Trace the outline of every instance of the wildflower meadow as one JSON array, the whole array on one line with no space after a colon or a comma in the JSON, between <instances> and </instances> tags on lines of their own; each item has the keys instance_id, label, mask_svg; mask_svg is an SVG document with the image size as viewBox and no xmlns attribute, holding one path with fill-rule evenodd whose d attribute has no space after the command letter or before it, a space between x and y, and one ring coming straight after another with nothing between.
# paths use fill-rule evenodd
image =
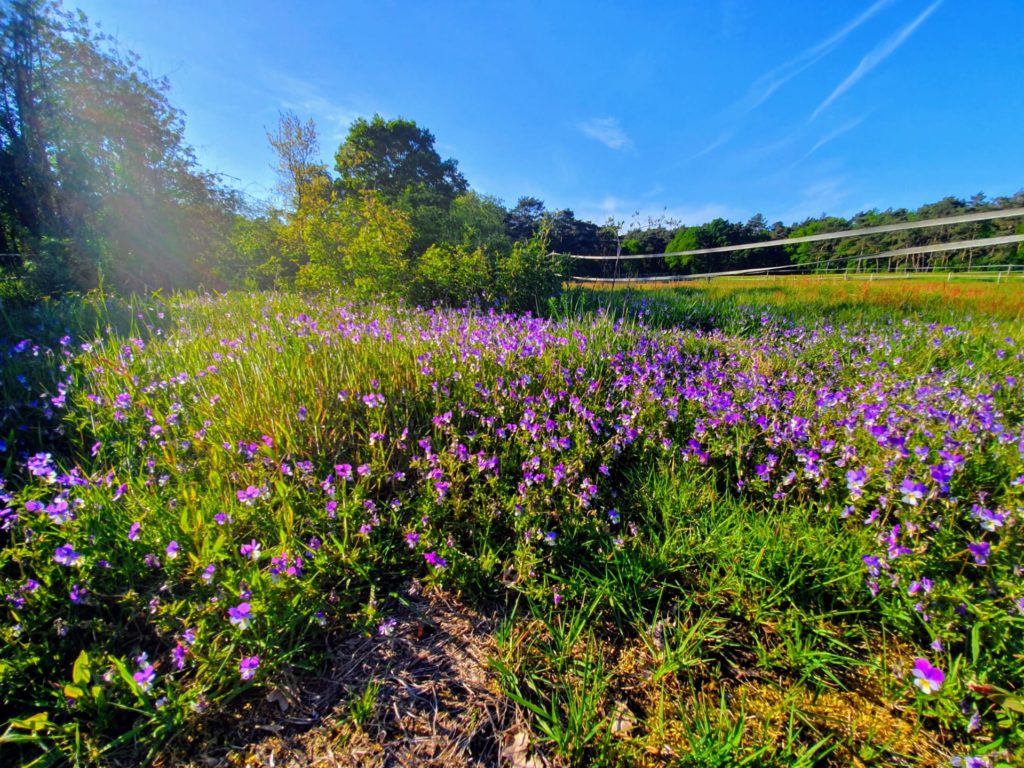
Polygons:
<instances>
[{"instance_id":1,"label":"wildflower meadow","mask_svg":"<svg viewBox=\"0 0 1024 768\"><path fill-rule=\"evenodd\" d=\"M988 316L981 300L971 313L786 305L682 291L646 294L569 292L540 316L349 302L339 295L251 294L193 295L128 302L98 296L7 315L0 360L0 540L2 761L6 765L169 763L246 749L227 735L224 717L322 674L337 639L357 636L372 644L419 641L402 628L412 593L437 595L494 619L486 674L526 735L505 753L509 765L1019 765L1024 758L1024 332L1018 315ZM374 685L336 695L334 719L339 750L383 705ZM466 762L486 748L466 743Z\"/></svg>"}]
</instances>

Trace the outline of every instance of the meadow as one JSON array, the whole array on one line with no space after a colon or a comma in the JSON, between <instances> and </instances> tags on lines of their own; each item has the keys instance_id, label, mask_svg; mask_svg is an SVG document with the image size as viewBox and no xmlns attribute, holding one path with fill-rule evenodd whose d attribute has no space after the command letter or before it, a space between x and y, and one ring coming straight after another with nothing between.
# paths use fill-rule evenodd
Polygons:
<instances>
[{"instance_id":1,"label":"meadow","mask_svg":"<svg viewBox=\"0 0 1024 768\"><path fill-rule=\"evenodd\" d=\"M541 316L351 303L335 293L187 295L129 301L96 295L4 313L0 353L0 591L4 596L0 654L0 760L4 765L257 764L439 764L705 766L752 765L1012 766L1024 760L1024 546L1024 311L1019 285L813 283L796 279L637 291L568 291Z\"/></svg>"}]
</instances>

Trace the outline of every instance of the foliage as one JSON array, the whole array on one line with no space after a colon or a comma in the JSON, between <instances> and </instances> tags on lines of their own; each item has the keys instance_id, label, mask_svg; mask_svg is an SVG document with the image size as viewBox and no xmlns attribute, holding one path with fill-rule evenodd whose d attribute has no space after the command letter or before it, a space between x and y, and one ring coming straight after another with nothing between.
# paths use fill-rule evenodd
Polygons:
<instances>
[{"instance_id":1,"label":"foliage","mask_svg":"<svg viewBox=\"0 0 1024 768\"><path fill-rule=\"evenodd\" d=\"M339 148L335 156L339 184L346 193L369 190L379 192L386 201L393 204L406 196L431 200L433 204L447 205L467 189L467 184L453 159L442 160L434 148L434 135L428 130L417 126L415 122L401 119L386 120L378 114L368 121L361 118L353 122L346 139Z\"/></svg>"},{"instance_id":2,"label":"foliage","mask_svg":"<svg viewBox=\"0 0 1024 768\"><path fill-rule=\"evenodd\" d=\"M267 138L277 157L278 190L291 210L299 212L316 207L327 198L330 185L326 167L319 159L319 138L315 122L310 118L303 123L294 112L287 111L280 113L277 130L267 133Z\"/></svg>"},{"instance_id":3,"label":"foliage","mask_svg":"<svg viewBox=\"0 0 1024 768\"><path fill-rule=\"evenodd\" d=\"M20 259L5 271L43 293L94 287L102 281L124 289L193 286L211 282L213 275L206 265L227 249L236 199L215 176L201 171L183 137L182 115L167 102L167 81L152 78L133 55L120 53L108 38L91 30L84 16L68 13L46 0L18 0L0 10L0 251L20 253Z\"/></svg>"},{"instance_id":4,"label":"foliage","mask_svg":"<svg viewBox=\"0 0 1024 768\"><path fill-rule=\"evenodd\" d=\"M511 242L505 231L504 223L506 212L500 201L494 198L469 191L459 196L453 201L444 223L445 229L442 242L452 245L462 245L472 249L481 248L490 253L497 254L507 254L511 247Z\"/></svg>"},{"instance_id":5,"label":"foliage","mask_svg":"<svg viewBox=\"0 0 1024 768\"><path fill-rule=\"evenodd\" d=\"M303 222L302 234L308 261L300 266L296 278L296 285L301 288L313 289L350 288L358 297L370 297L376 295L403 296L411 274L405 254L414 232L407 215L387 204L378 192L363 191L339 199L335 197L319 216L312 216Z\"/></svg>"},{"instance_id":6,"label":"foliage","mask_svg":"<svg viewBox=\"0 0 1024 768\"><path fill-rule=\"evenodd\" d=\"M436 302L455 307L465 306L477 302L487 305L493 300L493 268L485 250L480 247L470 250L468 246L433 245L417 260L412 299L426 307Z\"/></svg>"},{"instance_id":7,"label":"foliage","mask_svg":"<svg viewBox=\"0 0 1024 768\"><path fill-rule=\"evenodd\" d=\"M560 294L567 263L563 257L548 252L546 234L543 230L527 243L516 242L509 256L499 261L496 268L496 294L501 306L513 312L540 312L549 300Z\"/></svg>"},{"instance_id":8,"label":"foliage","mask_svg":"<svg viewBox=\"0 0 1024 768\"><path fill-rule=\"evenodd\" d=\"M404 211L410 218L414 233L410 248L413 254L423 253L429 245L442 240L448 209L457 196L467 191L468 185L453 159L442 160L434 147L435 138L429 130L420 127L413 121L401 119L387 120L376 114L371 120L357 119L335 155L338 188L344 196L364 191L378 192L386 203Z\"/></svg>"},{"instance_id":9,"label":"foliage","mask_svg":"<svg viewBox=\"0 0 1024 768\"><path fill-rule=\"evenodd\" d=\"M541 223L546 211L544 203L536 197L527 196L519 198L515 207L508 211L505 217L505 226L508 236L514 241L525 241L535 236L540 229Z\"/></svg>"}]
</instances>

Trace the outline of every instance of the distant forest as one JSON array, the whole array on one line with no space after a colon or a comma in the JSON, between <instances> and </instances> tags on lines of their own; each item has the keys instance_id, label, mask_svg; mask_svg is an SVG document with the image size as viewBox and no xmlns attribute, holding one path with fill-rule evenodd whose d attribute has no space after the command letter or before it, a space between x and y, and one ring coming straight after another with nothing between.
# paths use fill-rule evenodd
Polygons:
<instances>
[{"instance_id":1,"label":"distant forest","mask_svg":"<svg viewBox=\"0 0 1024 768\"><path fill-rule=\"evenodd\" d=\"M453 159L440 158L430 131L410 120L359 119L336 151L333 167L322 163L316 125L286 112L266 136L278 157L279 194L276 203L253 202L201 166L184 138L184 115L168 101L168 83L145 72L134 54L122 52L84 17L47 0L17 0L0 6L0 298L28 298L103 287L125 292L198 288L345 287L365 295L395 294L418 301L459 303L481 298L526 309L537 296L549 294L564 274L608 274L609 263L570 263L550 253L586 255L659 253L725 246L1024 205L1024 190L1005 197L946 198L915 209L867 210L848 219L824 215L788 225L756 215L741 223L718 218L696 227L661 220L624 227L623 222L594 223L577 218L572 210L548 210L542 200L522 196L513 207L472 190ZM1024 223L1013 219L747 251L623 263L621 273L687 273L811 262L826 258L852 257L942 240L980 238L1024 231ZM1024 263L1024 247L1014 244L971 255L974 263ZM962 254L950 254L944 263L955 264Z\"/></svg>"}]
</instances>

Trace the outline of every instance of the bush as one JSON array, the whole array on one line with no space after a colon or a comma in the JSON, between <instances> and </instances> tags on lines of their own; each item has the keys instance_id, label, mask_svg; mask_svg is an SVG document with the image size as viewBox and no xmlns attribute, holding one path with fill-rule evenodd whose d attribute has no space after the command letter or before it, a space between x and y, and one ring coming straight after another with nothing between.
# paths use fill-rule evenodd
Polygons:
<instances>
[{"instance_id":1,"label":"bush","mask_svg":"<svg viewBox=\"0 0 1024 768\"><path fill-rule=\"evenodd\" d=\"M494 285L490 260L482 248L471 250L465 246L433 245L418 259L412 293L413 301L424 304L439 302L452 306L461 306L477 301L488 303L492 301Z\"/></svg>"},{"instance_id":2,"label":"bush","mask_svg":"<svg viewBox=\"0 0 1024 768\"><path fill-rule=\"evenodd\" d=\"M546 246L547 242L546 233L542 232L526 243L515 243L511 254L497 263L496 290L499 302L505 309L516 312L537 311L546 303L547 299L557 297L561 291L566 258L559 254L548 254Z\"/></svg>"}]
</instances>

